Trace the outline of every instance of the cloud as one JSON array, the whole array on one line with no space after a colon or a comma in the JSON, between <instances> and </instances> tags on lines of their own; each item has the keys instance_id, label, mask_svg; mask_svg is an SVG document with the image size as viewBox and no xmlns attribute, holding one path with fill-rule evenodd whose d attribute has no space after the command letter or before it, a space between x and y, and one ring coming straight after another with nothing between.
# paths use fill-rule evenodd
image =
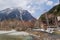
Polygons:
<instances>
[{"instance_id":1,"label":"cloud","mask_svg":"<svg viewBox=\"0 0 60 40\"><path fill-rule=\"evenodd\" d=\"M6 8L15 7L20 7L27 10L30 10L31 3L31 0L0 0L0 10L2 10ZM32 13L34 12L32 11L31 9ZM28 5L29 3L30 5Z\"/></svg>"},{"instance_id":2,"label":"cloud","mask_svg":"<svg viewBox=\"0 0 60 40\"><path fill-rule=\"evenodd\" d=\"M59 3L58 2L53 5L58 5Z\"/></svg>"},{"instance_id":3,"label":"cloud","mask_svg":"<svg viewBox=\"0 0 60 40\"><path fill-rule=\"evenodd\" d=\"M0 9L10 7L21 7L25 9L28 9L28 7L35 4L38 5L39 5L47 1L48 0L0 0ZM29 6L27 6L28 4ZM35 6L33 6L33 7L34 7ZM32 7L30 7L30 8L31 8Z\"/></svg>"},{"instance_id":4,"label":"cloud","mask_svg":"<svg viewBox=\"0 0 60 40\"><path fill-rule=\"evenodd\" d=\"M53 1L47 1L46 4L51 6L52 4L53 6Z\"/></svg>"},{"instance_id":5,"label":"cloud","mask_svg":"<svg viewBox=\"0 0 60 40\"><path fill-rule=\"evenodd\" d=\"M28 8L25 10L27 10L32 14L34 14L36 10L35 8L34 8L30 5L26 7Z\"/></svg>"},{"instance_id":6,"label":"cloud","mask_svg":"<svg viewBox=\"0 0 60 40\"><path fill-rule=\"evenodd\" d=\"M40 16L36 18L37 19L39 19Z\"/></svg>"},{"instance_id":7,"label":"cloud","mask_svg":"<svg viewBox=\"0 0 60 40\"><path fill-rule=\"evenodd\" d=\"M33 14L34 12L35 14L35 10L29 10L29 12Z\"/></svg>"},{"instance_id":8,"label":"cloud","mask_svg":"<svg viewBox=\"0 0 60 40\"><path fill-rule=\"evenodd\" d=\"M59 1L54 4L54 5L58 5L59 3Z\"/></svg>"},{"instance_id":9,"label":"cloud","mask_svg":"<svg viewBox=\"0 0 60 40\"><path fill-rule=\"evenodd\" d=\"M11 7L20 7L27 10L32 14L36 12L36 10L42 10L42 6L45 2L47 5L52 5L53 3L53 1L47 0L0 0L0 10Z\"/></svg>"}]
</instances>

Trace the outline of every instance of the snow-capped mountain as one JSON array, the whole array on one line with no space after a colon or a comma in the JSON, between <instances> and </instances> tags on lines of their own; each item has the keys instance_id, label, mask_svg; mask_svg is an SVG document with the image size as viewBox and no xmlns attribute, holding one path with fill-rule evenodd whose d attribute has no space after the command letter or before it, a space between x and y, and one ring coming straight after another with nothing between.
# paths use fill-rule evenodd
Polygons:
<instances>
[{"instance_id":1,"label":"snow-capped mountain","mask_svg":"<svg viewBox=\"0 0 60 40\"><path fill-rule=\"evenodd\" d=\"M0 21L5 20L12 19L25 20L26 21L35 20L35 18L26 10L19 8L8 8L6 9L5 9L1 11L0 12Z\"/></svg>"}]
</instances>

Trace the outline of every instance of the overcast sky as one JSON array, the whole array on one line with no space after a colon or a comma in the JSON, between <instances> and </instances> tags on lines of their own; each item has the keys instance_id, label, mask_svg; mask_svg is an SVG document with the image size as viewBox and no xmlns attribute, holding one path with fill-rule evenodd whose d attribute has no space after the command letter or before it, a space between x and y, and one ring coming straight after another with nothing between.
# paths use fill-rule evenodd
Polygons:
<instances>
[{"instance_id":1,"label":"overcast sky","mask_svg":"<svg viewBox=\"0 0 60 40\"><path fill-rule=\"evenodd\" d=\"M39 16L45 12L46 11L47 11L53 7L53 6L58 4L58 0L0 0L0 10L2 10L6 8L9 8L14 7L12 8L16 7L20 7L24 9L29 11L35 18L39 18Z\"/></svg>"}]
</instances>

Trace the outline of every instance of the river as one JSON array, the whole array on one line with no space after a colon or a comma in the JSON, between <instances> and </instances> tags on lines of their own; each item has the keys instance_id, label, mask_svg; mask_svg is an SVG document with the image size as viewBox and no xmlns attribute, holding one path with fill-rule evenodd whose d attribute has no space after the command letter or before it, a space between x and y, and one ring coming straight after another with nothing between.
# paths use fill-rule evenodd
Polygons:
<instances>
[{"instance_id":1,"label":"river","mask_svg":"<svg viewBox=\"0 0 60 40\"><path fill-rule=\"evenodd\" d=\"M22 31L20 32L13 30L9 31L0 31L0 40L36 40L34 39L35 37L34 36L29 34L29 33Z\"/></svg>"}]
</instances>

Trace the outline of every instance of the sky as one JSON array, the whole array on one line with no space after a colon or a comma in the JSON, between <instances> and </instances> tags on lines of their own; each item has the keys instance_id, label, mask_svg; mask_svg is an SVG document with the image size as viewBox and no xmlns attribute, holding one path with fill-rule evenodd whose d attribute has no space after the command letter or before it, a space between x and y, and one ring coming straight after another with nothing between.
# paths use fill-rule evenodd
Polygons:
<instances>
[{"instance_id":1,"label":"sky","mask_svg":"<svg viewBox=\"0 0 60 40\"><path fill-rule=\"evenodd\" d=\"M41 15L45 12L49 10L54 6L58 4L59 2L58 1L60 0L0 0L0 10L2 10L8 8L20 7L24 9L29 11L33 17L37 18L37 20L40 16Z\"/></svg>"}]
</instances>

